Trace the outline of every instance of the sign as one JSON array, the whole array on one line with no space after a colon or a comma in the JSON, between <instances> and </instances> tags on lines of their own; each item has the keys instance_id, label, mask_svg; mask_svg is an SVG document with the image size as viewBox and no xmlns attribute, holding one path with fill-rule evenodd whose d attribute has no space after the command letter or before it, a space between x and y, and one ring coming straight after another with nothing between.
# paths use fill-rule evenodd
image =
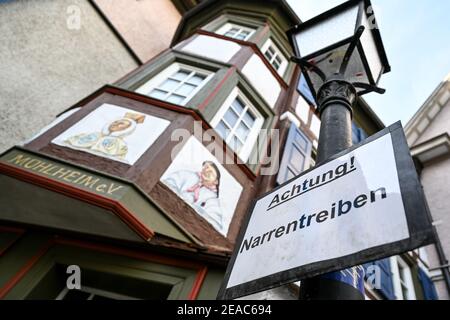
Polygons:
<instances>
[{"instance_id":1,"label":"sign","mask_svg":"<svg viewBox=\"0 0 450 320\"><path fill-rule=\"evenodd\" d=\"M432 242L432 226L426 209L425 200L407 144L401 124L397 123L355 146L333 157L326 162L304 173L255 201L247 220L242 229L226 274L226 278L218 298L232 299L295 281L408 251Z\"/></svg>"},{"instance_id":2,"label":"sign","mask_svg":"<svg viewBox=\"0 0 450 320\"><path fill-rule=\"evenodd\" d=\"M94 174L85 170L38 156L20 149L13 149L0 157L0 164L3 163L7 165L16 167L29 172L79 188L115 199L120 199L126 193L127 189L125 186L109 178Z\"/></svg>"}]
</instances>

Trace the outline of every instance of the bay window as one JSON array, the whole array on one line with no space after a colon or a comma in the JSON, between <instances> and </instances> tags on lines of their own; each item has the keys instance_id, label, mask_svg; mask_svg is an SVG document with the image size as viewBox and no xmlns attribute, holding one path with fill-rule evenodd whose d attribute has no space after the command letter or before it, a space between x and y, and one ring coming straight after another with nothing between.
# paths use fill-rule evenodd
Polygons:
<instances>
[{"instance_id":1,"label":"bay window","mask_svg":"<svg viewBox=\"0 0 450 320\"><path fill-rule=\"evenodd\" d=\"M137 89L136 92L147 95L153 98L179 105L185 105L210 79L213 75L212 72L192 67L184 64L174 63L149 81Z\"/></svg>"},{"instance_id":2,"label":"bay window","mask_svg":"<svg viewBox=\"0 0 450 320\"><path fill-rule=\"evenodd\" d=\"M228 145L231 148L235 151L244 162L247 161L258 137L258 134L263 125L264 119L257 110L238 89L235 89L218 112L212 121L212 125L215 129Z\"/></svg>"}]
</instances>

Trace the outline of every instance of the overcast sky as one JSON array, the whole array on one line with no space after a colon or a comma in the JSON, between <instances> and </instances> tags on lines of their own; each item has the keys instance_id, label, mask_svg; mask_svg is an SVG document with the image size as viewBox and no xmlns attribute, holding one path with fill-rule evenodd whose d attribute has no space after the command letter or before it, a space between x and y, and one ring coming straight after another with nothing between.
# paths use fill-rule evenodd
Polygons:
<instances>
[{"instance_id":1,"label":"overcast sky","mask_svg":"<svg viewBox=\"0 0 450 320\"><path fill-rule=\"evenodd\" d=\"M404 126L438 85L450 72L450 1L446 0L372 0L375 13L392 71L382 76L380 86L388 90L383 96L372 92L364 97L385 124L389 125L401 119ZM304 21L343 2L342 0L287 0L300 17Z\"/></svg>"}]
</instances>

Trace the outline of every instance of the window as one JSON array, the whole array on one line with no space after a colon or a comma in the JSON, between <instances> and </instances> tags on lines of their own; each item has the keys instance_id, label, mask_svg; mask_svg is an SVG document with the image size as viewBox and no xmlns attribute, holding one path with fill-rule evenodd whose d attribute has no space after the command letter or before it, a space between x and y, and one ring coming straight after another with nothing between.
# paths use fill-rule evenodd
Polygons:
<instances>
[{"instance_id":1,"label":"window","mask_svg":"<svg viewBox=\"0 0 450 320\"><path fill-rule=\"evenodd\" d=\"M277 183L282 184L295 177L308 168L311 153L312 145L310 141L293 122L291 126L286 143L277 179Z\"/></svg>"},{"instance_id":2,"label":"window","mask_svg":"<svg viewBox=\"0 0 450 320\"><path fill-rule=\"evenodd\" d=\"M174 63L151 80L136 90L136 92L147 95L154 98L179 105L185 105L209 80L213 75L211 72L199 69L189 66L177 63Z\"/></svg>"},{"instance_id":3,"label":"window","mask_svg":"<svg viewBox=\"0 0 450 320\"><path fill-rule=\"evenodd\" d=\"M250 154L257 139L260 130L263 124L264 119L239 90L235 89L212 121L212 125L219 134L224 140L239 156L243 161L247 161Z\"/></svg>"},{"instance_id":4,"label":"window","mask_svg":"<svg viewBox=\"0 0 450 320\"><path fill-rule=\"evenodd\" d=\"M314 97L310 89L305 77L302 73L300 77L299 82L297 89L298 91L306 101L315 106L316 106L316 102Z\"/></svg>"},{"instance_id":5,"label":"window","mask_svg":"<svg viewBox=\"0 0 450 320\"><path fill-rule=\"evenodd\" d=\"M391 265L393 276L393 282L395 293L397 300L414 300L416 299L412 277L410 268L403 258L397 256L391 258Z\"/></svg>"},{"instance_id":6,"label":"window","mask_svg":"<svg viewBox=\"0 0 450 320\"><path fill-rule=\"evenodd\" d=\"M363 129L362 129L357 125L353 122L352 125L352 140L353 144L356 144L361 142L365 140L368 136Z\"/></svg>"},{"instance_id":7,"label":"window","mask_svg":"<svg viewBox=\"0 0 450 320\"><path fill-rule=\"evenodd\" d=\"M227 23L218 29L216 33L235 39L244 41L248 40L255 31L255 29L243 26L236 24Z\"/></svg>"},{"instance_id":8,"label":"window","mask_svg":"<svg viewBox=\"0 0 450 320\"><path fill-rule=\"evenodd\" d=\"M129 296L118 294L111 292L83 286L80 290L69 290L68 288L64 288L58 295L55 300L95 300L99 301L110 300L135 300L136 298Z\"/></svg>"},{"instance_id":9,"label":"window","mask_svg":"<svg viewBox=\"0 0 450 320\"><path fill-rule=\"evenodd\" d=\"M262 51L269 62L277 71L280 75L284 75L284 73L287 68L288 63L286 58L285 57L271 39L269 39L262 48Z\"/></svg>"}]
</instances>

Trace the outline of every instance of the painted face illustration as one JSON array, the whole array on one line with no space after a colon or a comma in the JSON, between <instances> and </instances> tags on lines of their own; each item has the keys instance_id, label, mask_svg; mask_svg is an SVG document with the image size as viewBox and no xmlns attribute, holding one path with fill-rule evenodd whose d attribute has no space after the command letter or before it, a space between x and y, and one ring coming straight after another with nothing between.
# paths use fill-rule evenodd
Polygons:
<instances>
[{"instance_id":1,"label":"painted face illustration","mask_svg":"<svg viewBox=\"0 0 450 320\"><path fill-rule=\"evenodd\" d=\"M117 120L110 124L110 125L108 128L110 132L114 132L121 131L128 129L131 125L131 121L126 119L119 119L121 120Z\"/></svg>"},{"instance_id":2,"label":"painted face illustration","mask_svg":"<svg viewBox=\"0 0 450 320\"><path fill-rule=\"evenodd\" d=\"M212 186L214 185L218 185L218 174L217 170L211 163L207 162L205 162L202 168L201 175L202 182L203 184Z\"/></svg>"}]
</instances>

